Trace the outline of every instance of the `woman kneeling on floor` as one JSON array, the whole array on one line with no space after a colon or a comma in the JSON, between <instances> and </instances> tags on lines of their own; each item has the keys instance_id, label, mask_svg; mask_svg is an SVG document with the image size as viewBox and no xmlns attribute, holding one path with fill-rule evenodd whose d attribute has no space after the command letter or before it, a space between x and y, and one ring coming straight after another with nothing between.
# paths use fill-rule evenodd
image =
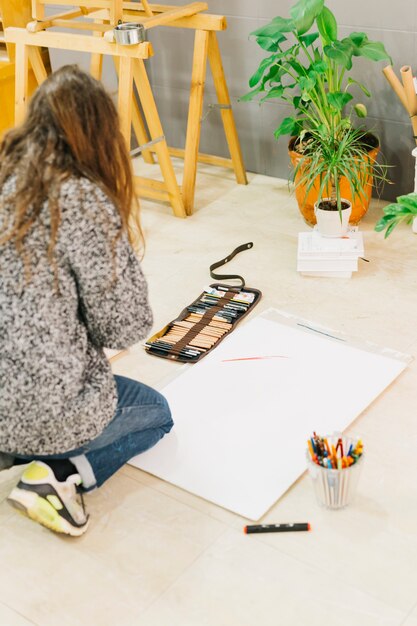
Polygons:
<instances>
[{"instance_id":1,"label":"woman kneeling on floor","mask_svg":"<svg viewBox=\"0 0 417 626\"><path fill-rule=\"evenodd\" d=\"M120 131L116 108L101 84L74 66L65 66L50 76L33 95L24 125L9 132L0 146L0 462L4 467L30 462L7 500L32 519L57 532L78 536L84 533L89 523L81 494L100 486L131 458L156 444L174 425L165 398L144 384L113 374L102 348L122 349L142 339L153 324L145 280L132 247L133 233L141 234L129 155Z\"/></svg>"}]
</instances>

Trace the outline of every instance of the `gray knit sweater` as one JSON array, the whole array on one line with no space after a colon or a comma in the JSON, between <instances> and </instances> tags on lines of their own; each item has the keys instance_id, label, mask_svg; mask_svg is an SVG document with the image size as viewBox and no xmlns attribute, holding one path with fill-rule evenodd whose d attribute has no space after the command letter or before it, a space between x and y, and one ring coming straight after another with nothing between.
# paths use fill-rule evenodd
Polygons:
<instances>
[{"instance_id":1,"label":"gray knit sweater","mask_svg":"<svg viewBox=\"0 0 417 626\"><path fill-rule=\"evenodd\" d=\"M134 253L125 235L118 239L113 259L112 242L121 225L117 210L100 188L86 179L73 178L62 184L60 197L61 219L55 252L59 292L54 287L54 273L47 257L50 219L47 202L39 219L25 240L25 247L29 250L33 273L30 283L25 284L22 260L11 243L0 246L0 452L43 455L61 453L78 448L100 434L113 417L117 401L117 394L110 367L103 353L103 347L118 349L127 347L144 337L153 322L148 302L146 282ZM1 190L0 199L8 195L15 182L12 178ZM7 211L13 208L0 210L0 232L4 232Z\"/></svg>"}]
</instances>

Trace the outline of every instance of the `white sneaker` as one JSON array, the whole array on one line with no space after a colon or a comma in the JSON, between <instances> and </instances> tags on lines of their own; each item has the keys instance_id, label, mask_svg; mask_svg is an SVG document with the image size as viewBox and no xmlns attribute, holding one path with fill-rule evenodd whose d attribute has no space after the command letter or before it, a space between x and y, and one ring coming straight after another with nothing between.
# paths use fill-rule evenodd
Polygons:
<instances>
[{"instance_id":1,"label":"white sneaker","mask_svg":"<svg viewBox=\"0 0 417 626\"><path fill-rule=\"evenodd\" d=\"M57 481L52 470L46 463L39 461L33 461L24 471L18 484L12 491L7 499L9 503L33 520L55 532L75 536L80 536L86 531L89 523L89 518L86 514L81 494L77 493L76 487L81 484L81 477L77 474L72 475L63 482Z\"/></svg>"}]
</instances>

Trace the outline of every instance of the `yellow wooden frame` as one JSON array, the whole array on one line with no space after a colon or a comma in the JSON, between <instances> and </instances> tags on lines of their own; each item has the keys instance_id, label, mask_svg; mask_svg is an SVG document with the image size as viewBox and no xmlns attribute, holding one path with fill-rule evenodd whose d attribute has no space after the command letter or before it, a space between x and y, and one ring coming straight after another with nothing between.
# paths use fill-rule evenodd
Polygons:
<instances>
[{"instance_id":1,"label":"yellow wooden frame","mask_svg":"<svg viewBox=\"0 0 417 626\"><path fill-rule=\"evenodd\" d=\"M29 56L42 47L89 52L98 55L110 55L117 61L120 78L119 82L118 101L122 132L130 148L133 100L133 85L134 75L140 82L139 97L150 131L160 135L162 128L144 65L144 60L153 54L152 46L148 41L131 46L123 46L105 41L103 37L84 36L71 33L44 31L30 33L26 29L9 27L5 31L6 40L16 45L15 104L15 114L16 124L22 123L25 115L28 97L28 88L27 81ZM170 201L174 214L178 217L186 217L180 190L175 175L165 139L158 144L158 155L161 169L164 179L164 199ZM40 84L46 77L46 71L40 67L42 60L39 55L37 70Z\"/></svg>"},{"instance_id":2,"label":"yellow wooden frame","mask_svg":"<svg viewBox=\"0 0 417 626\"><path fill-rule=\"evenodd\" d=\"M216 33L225 29L227 25L225 16L204 14L208 4L201 2L195 2L182 6L151 4L146 0L140 3L123 0L82 0L82 6L45 17L45 5L68 6L67 0L32 0L32 13L34 21L28 23L27 30L37 39L25 40L28 51L20 50L19 62L22 72L26 70L26 56L32 64L32 57L36 55L34 62L41 81L44 77L35 46L45 45L72 50L80 50L92 53L91 72L97 79L101 78L103 53L113 56L119 77L119 107L123 132L130 147L130 126L131 122L140 147L146 146L141 153L146 163L153 163L156 153L165 182L156 181L138 176L135 184L139 195L154 199L170 201L175 215L193 214L197 168L197 163L202 162L232 169L239 184L247 184L247 178L225 77ZM185 149L168 147L142 59L126 51L131 47L117 46L107 35L119 21L140 23L147 29L162 25L195 30L194 50ZM230 159L212 155L200 154L199 149L207 63L209 63L213 77L217 98L230 155ZM183 186L180 194L171 162L170 156L184 158ZM16 107L20 117L25 107L26 88L23 79L17 90L18 95ZM64 33L53 33L47 30L52 27L72 28L75 32L63 38ZM133 94L132 85L134 81L139 95L145 120ZM77 31L92 31L92 36L79 35ZM84 14L90 21L74 21ZM135 58L131 65L125 58ZM134 100L127 102L128 93ZM41 34L47 35L49 39L42 39ZM59 40L63 45L56 45Z\"/></svg>"},{"instance_id":3,"label":"yellow wooden frame","mask_svg":"<svg viewBox=\"0 0 417 626\"><path fill-rule=\"evenodd\" d=\"M182 193L185 209L188 215L193 214L194 206L197 166L198 162L208 163L234 170L237 184L247 184L247 177L229 94L216 33L225 29L227 24L224 16L199 13L192 16L179 18L167 24L171 27L191 28L195 30L194 50L185 149L169 147L169 154L184 159L184 167ZM201 133L201 124L207 63L209 63L212 74L226 139L231 159L199 153L199 148ZM123 2L123 21L142 23L146 28L147 20L145 7L138 8L137 3ZM163 14L170 9L169 5L152 5L148 5L155 16ZM108 11L101 10L93 14L97 20L108 21ZM152 153L156 150L151 146L143 156L146 162L152 162ZM148 196L146 187L138 186L139 192ZM137 120L137 125L146 132L143 121ZM140 144L148 143L142 133ZM154 188L151 197L156 198L156 193ZM160 190L157 197L160 198Z\"/></svg>"},{"instance_id":4,"label":"yellow wooden frame","mask_svg":"<svg viewBox=\"0 0 417 626\"><path fill-rule=\"evenodd\" d=\"M146 0L140 3L128 2L121 0L82 0L82 7L68 11L55 14L45 17L45 6L49 5L68 6L67 2L60 0L56 2L47 0L34 0L32 7L32 16L39 25L31 28L38 29L61 25L60 20L78 16L83 14L87 15L101 9L105 9L105 18L112 27L123 21L128 21L127 16L128 12L132 12L134 16L141 15L141 23L147 28L168 24L181 19L193 17L209 8L205 2L193 2L184 6L150 5ZM80 22L70 22L69 28L83 28ZM96 29L92 24L92 30Z\"/></svg>"}]
</instances>

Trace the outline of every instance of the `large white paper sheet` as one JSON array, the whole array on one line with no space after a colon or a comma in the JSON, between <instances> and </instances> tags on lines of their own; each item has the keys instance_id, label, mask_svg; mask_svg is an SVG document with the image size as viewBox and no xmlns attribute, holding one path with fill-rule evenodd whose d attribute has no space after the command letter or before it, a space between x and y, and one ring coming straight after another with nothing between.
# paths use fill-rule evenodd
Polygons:
<instances>
[{"instance_id":1,"label":"large white paper sheet","mask_svg":"<svg viewBox=\"0 0 417 626\"><path fill-rule=\"evenodd\" d=\"M252 520L258 520L285 492L304 471L306 442L313 430L323 434L344 430L400 373L407 365L406 357L386 351L370 351L311 329L311 324L280 319L278 312L271 311L266 315L257 317L237 329L199 364L185 367L180 375L162 390L171 407L175 425L172 431L152 449L132 459L131 464L182 488ZM265 359L246 360L254 356L273 357Z\"/></svg>"}]
</instances>

